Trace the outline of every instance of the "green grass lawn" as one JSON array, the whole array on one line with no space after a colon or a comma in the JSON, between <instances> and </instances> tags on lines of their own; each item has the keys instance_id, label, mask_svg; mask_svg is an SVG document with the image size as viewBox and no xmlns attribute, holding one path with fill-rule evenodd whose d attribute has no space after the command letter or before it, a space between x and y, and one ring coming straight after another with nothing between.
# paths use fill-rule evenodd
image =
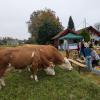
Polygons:
<instances>
[{"instance_id":1,"label":"green grass lawn","mask_svg":"<svg viewBox=\"0 0 100 100\"><path fill-rule=\"evenodd\" d=\"M29 78L30 74L30 73L25 70L22 72L21 73L12 71L13 72L8 73L5 77L6 87L1 90L0 93L0 100L100 100L100 86L99 84L95 84L92 79L89 79L89 78L85 76L85 77L77 72L78 71L73 70L72 72L67 72L59 68L56 68L56 75L54 76L48 76L42 71L38 72L38 74L39 82L35 82L35 81Z\"/></svg>"}]
</instances>

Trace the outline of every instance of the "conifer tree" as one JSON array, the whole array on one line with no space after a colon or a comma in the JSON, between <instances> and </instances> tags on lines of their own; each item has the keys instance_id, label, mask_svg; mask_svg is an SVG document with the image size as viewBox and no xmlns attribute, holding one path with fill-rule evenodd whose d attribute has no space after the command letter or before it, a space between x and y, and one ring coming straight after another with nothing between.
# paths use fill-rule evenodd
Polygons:
<instances>
[{"instance_id":1,"label":"conifer tree","mask_svg":"<svg viewBox=\"0 0 100 100\"><path fill-rule=\"evenodd\" d=\"M75 30L75 28L73 20L71 16L69 18L68 25L68 29Z\"/></svg>"}]
</instances>

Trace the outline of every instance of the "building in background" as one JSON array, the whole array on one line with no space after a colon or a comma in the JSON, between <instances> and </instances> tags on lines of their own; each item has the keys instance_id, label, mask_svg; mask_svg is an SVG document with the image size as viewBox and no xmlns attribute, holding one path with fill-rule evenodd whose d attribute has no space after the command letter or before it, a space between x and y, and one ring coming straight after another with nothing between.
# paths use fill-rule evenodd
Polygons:
<instances>
[{"instance_id":1,"label":"building in background","mask_svg":"<svg viewBox=\"0 0 100 100\"><path fill-rule=\"evenodd\" d=\"M100 37L100 32L91 26L85 28L83 28L77 31L78 34L80 34L82 30L85 30L89 33L91 40L95 40L96 38Z\"/></svg>"}]
</instances>

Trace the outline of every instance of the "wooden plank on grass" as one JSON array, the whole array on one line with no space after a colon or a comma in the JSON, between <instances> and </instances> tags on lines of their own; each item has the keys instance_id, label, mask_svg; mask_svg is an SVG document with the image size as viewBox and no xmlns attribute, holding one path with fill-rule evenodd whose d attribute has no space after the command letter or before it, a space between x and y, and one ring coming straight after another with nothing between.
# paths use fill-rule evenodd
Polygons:
<instances>
[{"instance_id":1,"label":"wooden plank on grass","mask_svg":"<svg viewBox=\"0 0 100 100\"><path fill-rule=\"evenodd\" d=\"M86 65L78 62L72 59L68 59L69 61L79 66L84 68L85 66L86 68Z\"/></svg>"}]
</instances>

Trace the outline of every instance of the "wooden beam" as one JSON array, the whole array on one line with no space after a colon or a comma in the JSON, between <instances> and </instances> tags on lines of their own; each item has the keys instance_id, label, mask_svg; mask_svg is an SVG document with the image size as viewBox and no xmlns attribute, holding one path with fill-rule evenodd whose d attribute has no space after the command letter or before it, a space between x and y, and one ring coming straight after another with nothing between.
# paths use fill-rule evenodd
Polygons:
<instances>
[{"instance_id":1,"label":"wooden beam","mask_svg":"<svg viewBox=\"0 0 100 100\"><path fill-rule=\"evenodd\" d=\"M86 66L86 65L79 62L72 59L68 59L69 61L79 66L80 67L81 67L85 68Z\"/></svg>"}]
</instances>

